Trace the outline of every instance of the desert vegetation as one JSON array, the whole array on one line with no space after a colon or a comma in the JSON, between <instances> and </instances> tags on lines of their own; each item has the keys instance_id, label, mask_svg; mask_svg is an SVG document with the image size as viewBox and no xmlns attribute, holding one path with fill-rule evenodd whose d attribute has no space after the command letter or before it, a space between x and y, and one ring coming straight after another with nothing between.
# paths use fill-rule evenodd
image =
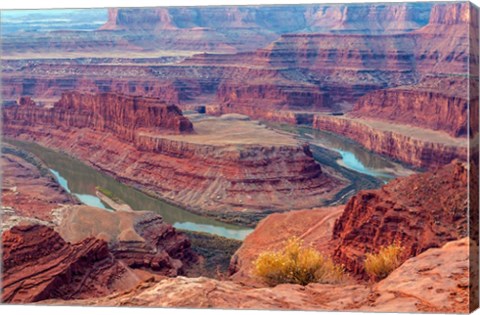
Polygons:
<instances>
[{"instance_id":1,"label":"desert vegetation","mask_svg":"<svg viewBox=\"0 0 480 315\"><path fill-rule=\"evenodd\" d=\"M400 266L403 262L402 256L404 249L399 242L395 242L395 243L385 247L381 247L377 254L370 253L366 254L366 258L364 264L366 273L370 276L371 279L377 281L385 278L394 270Z\"/></svg>"},{"instance_id":2,"label":"desert vegetation","mask_svg":"<svg viewBox=\"0 0 480 315\"><path fill-rule=\"evenodd\" d=\"M323 255L312 247L304 245L302 240L296 237L292 237L287 240L283 248L278 251L268 251L261 253L254 263L256 275L269 285L273 286L284 283L306 285L313 282L320 283L338 283L344 281L345 275L343 267L334 263L330 258Z\"/></svg>"}]
</instances>

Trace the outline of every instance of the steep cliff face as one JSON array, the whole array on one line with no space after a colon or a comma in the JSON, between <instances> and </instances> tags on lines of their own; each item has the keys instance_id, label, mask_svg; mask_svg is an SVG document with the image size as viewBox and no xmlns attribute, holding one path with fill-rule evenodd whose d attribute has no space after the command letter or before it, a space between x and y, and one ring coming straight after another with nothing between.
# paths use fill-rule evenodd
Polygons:
<instances>
[{"instance_id":1,"label":"steep cliff face","mask_svg":"<svg viewBox=\"0 0 480 315\"><path fill-rule=\"evenodd\" d=\"M394 180L379 190L361 192L352 198L347 204L341 217L337 219L333 232L333 239L339 242L333 256L350 271L356 274L364 274L363 262L366 253L377 253L381 246L388 246L398 240L405 249L404 258L415 256L431 247L439 247L449 241L464 237L468 234L467 212L468 206L467 177L467 169L465 164L456 162L435 171Z\"/></svg>"},{"instance_id":2,"label":"steep cliff face","mask_svg":"<svg viewBox=\"0 0 480 315\"><path fill-rule=\"evenodd\" d=\"M175 106L157 105L147 108L144 116L135 114L142 111L140 98L137 105L133 104L132 98L107 95L108 101L95 103L104 97L85 96L85 101L71 102L71 96L75 101L77 93L63 97L55 106L58 110L35 106L11 106L4 109L4 134L9 137L38 142L49 147L63 150L85 162L126 182L195 211L221 215L225 212L232 212L237 216L248 215L253 212L280 211L295 208L308 208L322 204L343 186L343 181L323 173L320 166L316 164L307 145L301 144L289 136L272 131L255 122L223 118L211 118L195 122L195 133L184 133L191 130L190 122L180 115ZM123 99L135 109L120 110L120 103ZM189 129L178 123L187 121ZM90 108L85 114L83 108ZM172 136L172 132L181 134Z\"/></svg>"},{"instance_id":3,"label":"steep cliff face","mask_svg":"<svg viewBox=\"0 0 480 315\"><path fill-rule=\"evenodd\" d=\"M403 32L418 28L427 23L431 4L425 4L413 3L411 4L391 4L387 5L375 4L326 5L266 6L174 8L123 9L109 9L108 22L99 29L106 30L158 30L176 28L184 28L205 27L217 29L243 28L264 29L278 34L299 31L368 33L375 32Z\"/></svg>"},{"instance_id":4,"label":"steep cliff face","mask_svg":"<svg viewBox=\"0 0 480 315\"><path fill-rule=\"evenodd\" d=\"M298 65L308 65L319 70L323 67L351 68L400 71L417 70L428 73L437 73L466 72L466 67L468 52L468 45L464 45L469 33L469 27L476 24L475 16L470 20L471 5L467 3L457 3L453 4L435 4L432 8L432 12L428 24L421 28L410 33L378 35L353 35L343 34L339 35L325 34L286 34L267 48L259 50L259 55L268 55L272 65L290 64L294 62ZM333 40L342 37L341 41Z\"/></svg>"},{"instance_id":5,"label":"steep cliff face","mask_svg":"<svg viewBox=\"0 0 480 315\"><path fill-rule=\"evenodd\" d=\"M315 115L313 123L313 127L321 130L333 132L347 137L359 143L368 149L376 152L418 167L433 168L447 164L456 159L467 160L467 138L454 138L450 137L445 133L436 132L425 129L399 125L370 120L353 119L346 117L338 117L319 115Z\"/></svg>"},{"instance_id":6,"label":"steep cliff face","mask_svg":"<svg viewBox=\"0 0 480 315\"><path fill-rule=\"evenodd\" d=\"M256 84L249 82L227 82L220 85L217 91L217 99L222 105L220 107L223 113L239 113L247 115L254 118L270 118L280 110L289 111L312 111L331 110L331 105L328 95L315 86L311 85L298 85L292 82L282 85L278 83L260 83Z\"/></svg>"},{"instance_id":7,"label":"steep cliff face","mask_svg":"<svg viewBox=\"0 0 480 315\"><path fill-rule=\"evenodd\" d=\"M418 70L424 73L467 73L469 60L475 60L478 65L478 58L474 52L469 49L469 38L472 33L471 30L478 26L478 12L470 2L460 2L458 3L451 3L437 4L432 7L429 23L425 26L411 33L416 41L416 58Z\"/></svg>"},{"instance_id":8,"label":"steep cliff face","mask_svg":"<svg viewBox=\"0 0 480 315\"><path fill-rule=\"evenodd\" d=\"M474 20L474 17L470 16L472 5L468 2L458 2L460 3L446 4L437 4L433 6L431 11L429 20L429 24L434 25L444 25L461 24L474 23L479 22Z\"/></svg>"},{"instance_id":9,"label":"steep cliff face","mask_svg":"<svg viewBox=\"0 0 480 315\"><path fill-rule=\"evenodd\" d=\"M168 13L168 8L146 8L130 9L126 8L122 9L114 8L108 8L108 19L106 23L100 27L100 30L125 30L127 29L133 31L135 30L148 31L173 28L176 26L172 24L172 20Z\"/></svg>"},{"instance_id":10,"label":"steep cliff face","mask_svg":"<svg viewBox=\"0 0 480 315\"><path fill-rule=\"evenodd\" d=\"M74 204L78 202L71 196L58 184L45 167L43 169L39 161L33 160L32 156L24 155L24 158L21 157L22 153L3 143L2 146L2 154L0 160L0 166L2 170L2 191L1 196L3 213L2 216L2 230L7 228L14 224L18 223L18 217L27 218L34 220L40 220L48 222L52 220L51 211L65 204ZM30 159L29 163L26 159Z\"/></svg>"},{"instance_id":11,"label":"steep cliff face","mask_svg":"<svg viewBox=\"0 0 480 315\"><path fill-rule=\"evenodd\" d=\"M442 130L447 132L453 137L466 136L467 132L468 106L468 81L466 78L444 77L439 78L433 77L424 78L418 85L399 87L371 92L360 98L356 103L351 114L353 117L368 117L387 120L393 123L403 123L435 130Z\"/></svg>"},{"instance_id":12,"label":"steep cliff face","mask_svg":"<svg viewBox=\"0 0 480 315\"><path fill-rule=\"evenodd\" d=\"M431 4L411 3L374 4L372 3L367 5L358 4L342 5L322 5L306 16L309 23L307 29L316 32L331 33L395 33L406 32L420 27L424 25L428 22Z\"/></svg>"},{"instance_id":13,"label":"steep cliff face","mask_svg":"<svg viewBox=\"0 0 480 315\"><path fill-rule=\"evenodd\" d=\"M168 105L156 99L152 99L107 93L93 95L71 92L62 94L62 98L51 107L38 107L30 98L20 98L18 106L12 106L4 111L4 124L9 125L22 124L26 125L30 124L41 125L45 127L54 127L66 129L71 128L88 128L105 132L112 132L121 138L127 140L133 140L134 134L140 130L164 133L189 133L193 131L193 126L187 118L183 117L180 109L174 105Z\"/></svg>"},{"instance_id":14,"label":"steep cliff face","mask_svg":"<svg viewBox=\"0 0 480 315\"><path fill-rule=\"evenodd\" d=\"M40 225L31 225L27 226L16 226L2 234L3 255L2 286L2 301L8 303L26 303L49 299L81 299L104 296L119 291L134 287L140 280L132 271L117 261L109 251L106 242L93 238L89 238L75 244L67 243L51 228Z\"/></svg>"}]
</instances>

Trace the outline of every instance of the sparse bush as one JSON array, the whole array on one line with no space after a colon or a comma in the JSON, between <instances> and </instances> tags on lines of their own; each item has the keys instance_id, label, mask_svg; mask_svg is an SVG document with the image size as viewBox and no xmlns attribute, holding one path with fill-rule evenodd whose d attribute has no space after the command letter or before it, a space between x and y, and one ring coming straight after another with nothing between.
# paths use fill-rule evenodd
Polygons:
<instances>
[{"instance_id":1,"label":"sparse bush","mask_svg":"<svg viewBox=\"0 0 480 315\"><path fill-rule=\"evenodd\" d=\"M118 203L123 203L122 200L115 196L113 192L104 187L98 186L96 186L96 190L98 191L107 197L114 201Z\"/></svg>"},{"instance_id":2,"label":"sparse bush","mask_svg":"<svg viewBox=\"0 0 480 315\"><path fill-rule=\"evenodd\" d=\"M404 249L398 242L393 244L386 247L381 247L377 255L372 253L366 254L366 258L364 264L365 270L369 276L373 279L377 281L383 279L388 276L391 272L397 268L403 263L402 256Z\"/></svg>"},{"instance_id":3,"label":"sparse bush","mask_svg":"<svg viewBox=\"0 0 480 315\"><path fill-rule=\"evenodd\" d=\"M335 265L331 259L324 256L310 246L303 246L303 242L299 238L293 237L286 241L285 246L282 250L274 252L270 251L261 253L254 263L256 275L263 279L269 285L273 286L278 284L287 283L306 285L313 282L324 283L339 283L345 279L344 271L342 266Z\"/></svg>"}]
</instances>

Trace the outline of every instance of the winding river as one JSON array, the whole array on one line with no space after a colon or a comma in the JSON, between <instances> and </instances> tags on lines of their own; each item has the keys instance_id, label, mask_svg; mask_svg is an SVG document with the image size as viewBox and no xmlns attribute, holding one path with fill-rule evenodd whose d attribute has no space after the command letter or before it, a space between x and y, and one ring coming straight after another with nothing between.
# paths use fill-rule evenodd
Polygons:
<instances>
[{"instance_id":1,"label":"winding river","mask_svg":"<svg viewBox=\"0 0 480 315\"><path fill-rule=\"evenodd\" d=\"M101 201L96 195L97 186L107 189L134 209L141 210L147 210L155 212L161 215L165 221L180 229L198 232L204 232L214 234L228 238L242 240L253 230L217 221L213 219L194 214L186 210L145 194L138 190L123 184L108 175L103 174L91 167L67 155L44 147L36 144L17 141L9 141L14 145L33 154L42 160L50 170L57 180L60 185L69 192L73 194L83 203L89 205L106 209L111 211L110 207Z\"/></svg>"},{"instance_id":2,"label":"winding river","mask_svg":"<svg viewBox=\"0 0 480 315\"><path fill-rule=\"evenodd\" d=\"M35 155L45 163L60 185L69 192L75 195L82 203L92 206L103 208L109 211L114 211L96 196L97 187L105 188L134 209L152 211L160 214L165 221L180 229L214 234L228 238L242 240L253 230L217 221L213 219L194 214L184 209L148 195L134 188L128 186L63 153L52 150L36 144L17 141L10 141L15 145ZM335 168L340 168L353 170L357 174L366 178L373 178L379 183L387 181L398 176L407 175L413 172L409 169L366 150L358 144L352 142L345 138L328 133L315 130L307 127L276 125L270 126L274 128L294 133L299 139L309 142L312 147L317 146L333 152ZM362 187L355 186L344 199Z\"/></svg>"},{"instance_id":3,"label":"winding river","mask_svg":"<svg viewBox=\"0 0 480 315\"><path fill-rule=\"evenodd\" d=\"M415 171L401 164L375 153L369 151L359 144L347 138L327 132L304 126L293 126L282 124L267 123L272 128L290 132L296 134L298 138L309 143L310 145L322 147L338 153L337 165L345 167L359 173L377 178L385 183L394 178L401 176L406 176L415 173Z\"/></svg>"}]
</instances>

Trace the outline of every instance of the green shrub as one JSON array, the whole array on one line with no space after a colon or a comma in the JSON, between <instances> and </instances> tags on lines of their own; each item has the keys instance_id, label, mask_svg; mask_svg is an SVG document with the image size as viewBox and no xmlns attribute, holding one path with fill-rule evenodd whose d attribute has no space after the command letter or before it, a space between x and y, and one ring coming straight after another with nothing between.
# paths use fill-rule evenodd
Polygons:
<instances>
[{"instance_id":1,"label":"green shrub","mask_svg":"<svg viewBox=\"0 0 480 315\"><path fill-rule=\"evenodd\" d=\"M373 279L377 281L383 279L388 276L391 272L400 266L403 262L402 255L404 253L404 249L399 243L395 243L386 247L381 247L377 254L371 254L373 253L366 254L366 258L364 264L365 270L369 276Z\"/></svg>"},{"instance_id":2,"label":"green shrub","mask_svg":"<svg viewBox=\"0 0 480 315\"><path fill-rule=\"evenodd\" d=\"M287 283L305 285L312 282L323 283L340 283L345 277L343 267L334 264L332 260L324 256L311 247L305 247L300 239L293 237L286 241L285 246L281 251L269 251L261 253L254 263L255 267L255 273L269 285L273 286L278 284Z\"/></svg>"}]
</instances>

